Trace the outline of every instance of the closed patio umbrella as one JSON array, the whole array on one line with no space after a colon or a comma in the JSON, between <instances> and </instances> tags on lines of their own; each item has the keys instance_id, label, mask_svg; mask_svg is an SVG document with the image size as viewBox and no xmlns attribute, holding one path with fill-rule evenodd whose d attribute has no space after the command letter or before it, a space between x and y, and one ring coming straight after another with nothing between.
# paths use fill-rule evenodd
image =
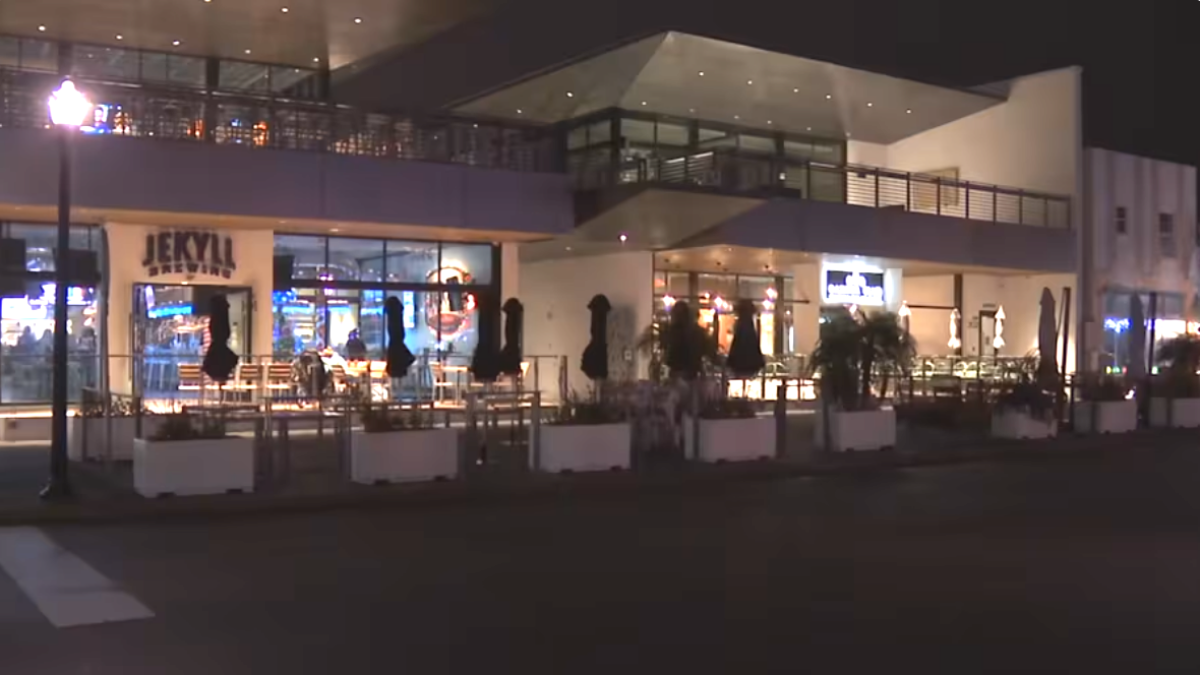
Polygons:
<instances>
[{"instance_id":1,"label":"closed patio umbrella","mask_svg":"<svg viewBox=\"0 0 1200 675\"><path fill-rule=\"evenodd\" d=\"M1038 347L1039 351L1038 382L1046 389L1055 388L1058 378L1058 367L1056 355L1058 339L1056 320L1056 302L1052 293L1049 288L1043 288L1040 303L1040 314L1038 328Z\"/></svg>"},{"instance_id":2,"label":"closed patio umbrella","mask_svg":"<svg viewBox=\"0 0 1200 675\"><path fill-rule=\"evenodd\" d=\"M581 361L581 369L590 380L597 381L606 380L608 375L607 317L612 308L611 303L604 294L598 294L592 298L587 307L591 314L590 325L590 340L583 353Z\"/></svg>"},{"instance_id":3,"label":"closed patio umbrella","mask_svg":"<svg viewBox=\"0 0 1200 675\"><path fill-rule=\"evenodd\" d=\"M401 378L407 375L408 370L416 359L404 342L406 334L403 318L403 306L398 298L391 296L386 299L384 309L388 339L386 354L386 372L390 378Z\"/></svg>"},{"instance_id":4,"label":"closed patio umbrella","mask_svg":"<svg viewBox=\"0 0 1200 675\"><path fill-rule=\"evenodd\" d=\"M736 317L732 340L726 361L726 363L733 375L739 378L751 378L765 367L765 361L758 332L755 326L756 310L753 301L744 299L738 302L735 309Z\"/></svg>"},{"instance_id":5,"label":"closed patio umbrella","mask_svg":"<svg viewBox=\"0 0 1200 675\"><path fill-rule=\"evenodd\" d=\"M478 321L477 328L478 340L469 370L478 382L494 383L501 372L500 365L498 319L497 301L489 294L483 293L477 298L477 311Z\"/></svg>"},{"instance_id":6,"label":"closed patio umbrella","mask_svg":"<svg viewBox=\"0 0 1200 675\"><path fill-rule=\"evenodd\" d=\"M1143 306L1139 294L1132 294L1130 301L1129 332L1129 353L1126 358L1127 374L1132 379L1140 379L1146 375L1146 320Z\"/></svg>"},{"instance_id":7,"label":"closed patio umbrella","mask_svg":"<svg viewBox=\"0 0 1200 675\"><path fill-rule=\"evenodd\" d=\"M213 380L223 384L231 378L238 362L238 356L229 348L228 343L231 336L231 328L229 312L230 306L225 296L219 294L213 296L210 302L209 332L210 336L210 344L202 362L202 371Z\"/></svg>"},{"instance_id":8,"label":"closed patio umbrella","mask_svg":"<svg viewBox=\"0 0 1200 675\"><path fill-rule=\"evenodd\" d=\"M695 319L687 302L679 300L671 308L665 346L666 356L665 360L671 376L693 381L699 375L703 362L702 346L703 331L696 330Z\"/></svg>"},{"instance_id":9,"label":"closed patio umbrella","mask_svg":"<svg viewBox=\"0 0 1200 675\"><path fill-rule=\"evenodd\" d=\"M515 376L521 374L523 326L523 305L515 298L511 298L504 303L502 310L505 316L504 335L504 346L500 353L500 369L502 373Z\"/></svg>"}]
</instances>

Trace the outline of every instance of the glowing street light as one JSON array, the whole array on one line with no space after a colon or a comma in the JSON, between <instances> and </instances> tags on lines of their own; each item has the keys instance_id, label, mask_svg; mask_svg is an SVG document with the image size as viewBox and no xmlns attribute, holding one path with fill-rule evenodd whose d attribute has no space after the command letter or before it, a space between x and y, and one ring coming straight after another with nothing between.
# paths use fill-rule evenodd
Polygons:
<instances>
[{"instance_id":1,"label":"glowing street light","mask_svg":"<svg viewBox=\"0 0 1200 675\"><path fill-rule=\"evenodd\" d=\"M65 79L49 98L48 103L51 120L55 125L62 127L80 127L94 107L84 94L78 90L70 79Z\"/></svg>"},{"instance_id":2,"label":"glowing street light","mask_svg":"<svg viewBox=\"0 0 1200 675\"><path fill-rule=\"evenodd\" d=\"M70 260L71 159L70 146L72 137L95 108L69 78L64 80L47 101L51 120L57 128L59 153L59 186L57 239L55 253L55 296L53 350L51 449L49 481L40 494L44 499L63 499L71 496L68 472L67 437L68 362L67 355L68 296Z\"/></svg>"}]
</instances>

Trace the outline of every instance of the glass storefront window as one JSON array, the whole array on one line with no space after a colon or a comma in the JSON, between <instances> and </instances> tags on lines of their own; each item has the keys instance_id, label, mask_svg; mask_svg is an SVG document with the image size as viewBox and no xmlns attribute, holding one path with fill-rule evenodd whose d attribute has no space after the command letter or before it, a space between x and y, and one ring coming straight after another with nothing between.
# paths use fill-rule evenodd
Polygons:
<instances>
[{"instance_id":1,"label":"glass storefront window","mask_svg":"<svg viewBox=\"0 0 1200 675\"><path fill-rule=\"evenodd\" d=\"M104 80L137 81L139 76L139 56L138 51L114 48L85 45L75 45L73 49L73 70L76 75Z\"/></svg>"},{"instance_id":2,"label":"glass storefront window","mask_svg":"<svg viewBox=\"0 0 1200 675\"><path fill-rule=\"evenodd\" d=\"M622 119L621 124L621 129L623 140L629 145L651 148L655 145L655 122L635 119Z\"/></svg>"},{"instance_id":3,"label":"glass storefront window","mask_svg":"<svg viewBox=\"0 0 1200 675\"><path fill-rule=\"evenodd\" d=\"M20 59L19 68L26 70L57 73L59 65L58 60L58 43L33 39L21 39L20 44Z\"/></svg>"},{"instance_id":4,"label":"glass storefront window","mask_svg":"<svg viewBox=\"0 0 1200 675\"><path fill-rule=\"evenodd\" d=\"M663 122L659 122L657 126L657 144L661 147L673 147L684 148L688 146L690 136L688 127L683 124L674 124Z\"/></svg>"},{"instance_id":5,"label":"glass storefront window","mask_svg":"<svg viewBox=\"0 0 1200 675\"><path fill-rule=\"evenodd\" d=\"M222 60L219 65L218 72L218 86L220 90L247 92L268 92L270 83L270 70L268 66L260 64L235 61Z\"/></svg>"},{"instance_id":6,"label":"glass storefront window","mask_svg":"<svg viewBox=\"0 0 1200 675\"><path fill-rule=\"evenodd\" d=\"M385 253L383 240L344 238L329 238L328 268L329 280L336 281L382 281L383 265Z\"/></svg>"},{"instance_id":7,"label":"glass storefront window","mask_svg":"<svg viewBox=\"0 0 1200 675\"><path fill-rule=\"evenodd\" d=\"M737 293L736 281L736 277L732 275L700 274L698 277L698 292L701 297L720 297L724 299L728 299L735 298Z\"/></svg>"},{"instance_id":8,"label":"glass storefront window","mask_svg":"<svg viewBox=\"0 0 1200 675\"><path fill-rule=\"evenodd\" d=\"M444 243L442 246L441 263L443 270L450 269L461 271L465 274L459 275L462 284L489 284L493 281L492 266L492 246L487 244L460 244ZM451 283L446 279L443 283Z\"/></svg>"},{"instance_id":9,"label":"glass storefront window","mask_svg":"<svg viewBox=\"0 0 1200 675\"><path fill-rule=\"evenodd\" d=\"M18 38L0 36L0 67L19 68L19 57L20 51Z\"/></svg>"},{"instance_id":10,"label":"glass storefront window","mask_svg":"<svg viewBox=\"0 0 1200 675\"><path fill-rule=\"evenodd\" d=\"M28 281L26 294L0 298L0 403L43 403L51 400L55 284L45 281ZM94 287L69 287L68 292L68 390L72 399L76 399L83 386L95 387L98 383L99 360L98 323L99 318L96 294Z\"/></svg>"},{"instance_id":11,"label":"glass storefront window","mask_svg":"<svg viewBox=\"0 0 1200 675\"><path fill-rule=\"evenodd\" d=\"M291 256L292 279L299 280L317 280L324 271L326 255L326 238L318 236L288 235L276 235L274 247L275 256Z\"/></svg>"},{"instance_id":12,"label":"glass storefront window","mask_svg":"<svg viewBox=\"0 0 1200 675\"><path fill-rule=\"evenodd\" d=\"M421 242L386 241L386 259L387 281L394 283L433 283L438 265L438 247L437 243Z\"/></svg>"}]
</instances>

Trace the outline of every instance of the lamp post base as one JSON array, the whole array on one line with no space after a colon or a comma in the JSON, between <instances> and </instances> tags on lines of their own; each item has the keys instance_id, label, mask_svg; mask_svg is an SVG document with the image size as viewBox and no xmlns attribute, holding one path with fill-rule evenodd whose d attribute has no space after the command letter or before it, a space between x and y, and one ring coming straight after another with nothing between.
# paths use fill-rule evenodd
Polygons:
<instances>
[{"instance_id":1,"label":"lamp post base","mask_svg":"<svg viewBox=\"0 0 1200 675\"><path fill-rule=\"evenodd\" d=\"M40 492L39 496L42 500L49 501L64 501L73 499L74 495L69 483L64 481L51 479Z\"/></svg>"}]
</instances>

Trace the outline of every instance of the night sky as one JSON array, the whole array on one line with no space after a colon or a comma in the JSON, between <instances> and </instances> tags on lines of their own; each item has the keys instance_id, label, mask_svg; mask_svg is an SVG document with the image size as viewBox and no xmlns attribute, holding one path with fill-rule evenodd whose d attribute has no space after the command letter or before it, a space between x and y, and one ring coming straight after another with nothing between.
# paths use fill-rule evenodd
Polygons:
<instances>
[{"instance_id":1,"label":"night sky","mask_svg":"<svg viewBox=\"0 0 1200 675\"><path fill-rule=\"evenodd\" d=\"M944 0L598 0L582 4L567 0L526 0L541 7L538 14L526 15L520 40L573 40L610 45L615 37L674 29L938 84L968 86L1070 65L1084 66L1085 144L1193 164L1200 163L1200 134L1195 102L1200 51L1194 46L1200 22L1200 4L1194 0L1116 0L1106 3L1085 3L1074 0L1019 0L996 3Z\"/></svg>"}]
</instances>

